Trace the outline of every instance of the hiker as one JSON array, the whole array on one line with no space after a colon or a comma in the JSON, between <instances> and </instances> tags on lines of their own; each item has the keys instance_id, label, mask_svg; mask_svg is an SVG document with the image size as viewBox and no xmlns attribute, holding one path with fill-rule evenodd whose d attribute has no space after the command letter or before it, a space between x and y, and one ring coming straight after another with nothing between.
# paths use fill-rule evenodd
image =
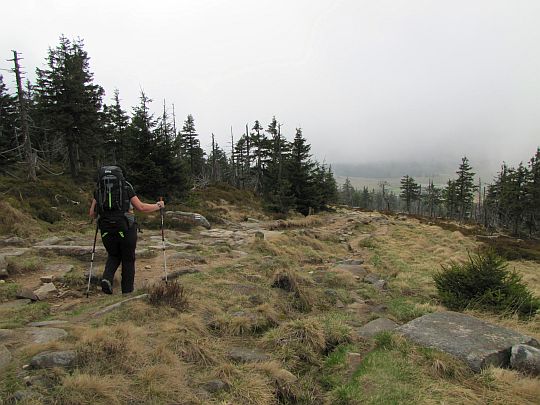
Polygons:
<instances>
[{"instance_id":1,"label":"hiker","mask_svg":"<svg viewBox=\"0 0 540 405\"><path fill-rule=\"evenodd\" d=\"M104 293L112 295L112 287L115 273L118 267L122 263L121 289L123 294L131 293L134 289L135 265L135 253L137 238L137 228L133 208L142 212L153 212L164 208L164 201L157 201L154 205L141 202L130 183L126 181L121 168L117 166L103 166L99 171L98 182L90 208L89 215L93 218L97 217L98 224L103 244L107 251L108 256L101 282L101 287Z\"/></svg>"}]
</instances>

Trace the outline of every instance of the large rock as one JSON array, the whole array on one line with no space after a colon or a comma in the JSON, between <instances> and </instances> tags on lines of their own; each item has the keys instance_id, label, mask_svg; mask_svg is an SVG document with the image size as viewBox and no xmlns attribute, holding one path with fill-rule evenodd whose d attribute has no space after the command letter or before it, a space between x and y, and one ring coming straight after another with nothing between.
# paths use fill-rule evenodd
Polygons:
<instances>
[{"instance_id":1,"label":"large rock","mask_svg":"<svg viewBox=\"0 0 540 405\"><path fill-rule=\"evenodd\" d=\"M270 357L263 352L257 349L248 348L242 347L233 347L229 353L229 357L234 361L244 363L259 362L268 361Z\"/></svg>"},{"instance_id":2,"label":"large rock","mask_svg":"<svg viewBox=\"0 0 540 405\"><path fill-rule=\"evenodd\" d=\"M56 367L71 367L75 364L76 358L76 352L72 350L68 350L66 351L48 351L40 353L36 355L32 358L30 362L30 366L35 369L49 368Z\"/></svg>"},{"instance_id":3,"label":"large rock","mask_svg":"<svg viewBox=\"0 0 540 405\"><path fill-rule=\"evenodd\" d=\"M57 288L56 287L52 282L48 283L44 283L41 287L34 291L34 294L37 296L39 300L44 300L48 298L51 295L57 292Z\"/></svg>"},{"instance_id":4,"label":"large rock","mask_svg":"<svg viewBox=\"0 0 540 405\"><path fill-rule=\"evenodd\" d=\"M16 294L16 298L19 299L28 299L32 301L36 301L39 299L37 295L34 292L27 288L21 288Z\"/></svg>"},{"instance_id":5,"label":"large rock","mask_svg":"<svg viewBox=\"0 0 540 405\"><path fill-rule=\"evenodd\" d=\"M450 354L466 362L475 372L491 365L496 366L509 366L511 346L522 344L538 347L539 343L534 339L530 337L502 327L491 324L468 315L449 311L428 314L414 320L396 329L410 340L422 346L433 348Z\"/></svg>"},{"instance_id":6,"label":"large rock","mask_svg":"<svg viewBox=\"0 0 540 405\"><path fill-rule=\"evenodd\" d=\"M12 358L11 354L7 348L2 344L0 344L0 371L4 368L10 363Z\"/></svg>"},{"instance_id":7,"label":"large rock","mask_svg":"<svg viewBox=\"0 0 540 405\"><path fill-rule=\"evenodd\" d=\"M399 325L393 321L389 319L385 318L379 318L374 320L359 328L357 331L358 334L363 337L372 337L381 332L387 331L391 331L397 328Z\"/></svg>"},{"instance_id":8,"label":"large rock","mask_svg":"<svg viewBox=\"0 0 540 405\"><path fill-rule=\"evenodd\" d=\"M30 337L33 343L39 343L37 344L46 343L57 341L67 336L67 332L64 330L59 328L43 327L31 327L24 330Z\"/></svg>"},{"instance_id":9,"label":"large rock","mask_svg":"<svg viewBox=\"0 0 540 405\"><path fill-rule=\"evenodd\" d=\"M27 245L27 241L22 238L15 236L3 239L0 240L0 246L25 246Z\"/></svg>"},{"instance_id":10,"label":"large rock","mask_svg":"<svg viewBox=\"0 0 540 405\"><path fill-rule=\"evenodd\" d=\"M510 364L511 368L527 373L535 375L540 375L540 350L534 347L520 344L512 347L511 351Z\"/></svg>"}]
</instances>

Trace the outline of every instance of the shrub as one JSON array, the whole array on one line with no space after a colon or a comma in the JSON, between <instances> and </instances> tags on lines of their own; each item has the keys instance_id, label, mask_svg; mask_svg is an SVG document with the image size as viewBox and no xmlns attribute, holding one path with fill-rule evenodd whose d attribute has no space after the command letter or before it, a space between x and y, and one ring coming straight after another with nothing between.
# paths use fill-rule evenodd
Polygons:
<instances>
[{"instance_id":1,"label":"shrub","mask_svg":"<svg viewBox=\"0 0 540 405\"><path fill-rule=\"evenodd\" d=\"M170 281L172 282L156 284L152 286L148 289L148 300L150 304L157 306L163 305L172 307L180 311L185 311L188 306L188 300L186 292L183 286L176 281Z\"/></svg>"},{"instance_id":2,"label":"shrub","mask_svg":"<svg viewBox=\"0 0 540 405\"><path fill-rule=\"evenodd\" d=\"M521 280L521 276L514 271L508 270L508 265L504 259L499 256L491 249L483 253L479 253L474 256L469 255L469 262L462 264L454 263L449 266L442 266L442 270L433 276L442 303L451 309L458 310L470 308L505 314L517 313L521 317L534 315L540 307L540 299L534 297Z\"/></svg>"}]
</instances>

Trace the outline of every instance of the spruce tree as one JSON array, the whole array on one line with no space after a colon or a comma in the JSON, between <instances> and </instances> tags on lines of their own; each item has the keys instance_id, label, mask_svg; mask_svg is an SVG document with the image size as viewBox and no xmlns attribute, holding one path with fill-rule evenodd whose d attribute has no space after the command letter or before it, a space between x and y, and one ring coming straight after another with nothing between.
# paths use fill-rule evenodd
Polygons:
<instances>
[{"instance_id":1,"label":"spruce tree","mask_svg":"<svg viewBox=\"0 0 540 405\"><path fill-rule=\"evenodd\" d=\"M418 200L420 196L420 186L415 182L413 178L408 175L406 175L400 180L401 186L400 185L401 192L400 196L405 203L407 212L410 213L411 203Z\"/></svg>"},{"instance_id":2,"label":"spruce tree","mask_svg":"<svg viewBox=\"0 0 540 405\"><path fill-rule=\"evenodd\" d=\"M20 151L16 148L19 146L16 129L17 115L16 102L15 97L9 94L7 87L3 81L2 75L0 75L0 167L4 167L15 162L17 158L21 159Z\"/></svg>"},{"instance_id":3,"label":"spruce tree","mask_svg":"<svg viewBox=\"0 0 540 405\"><path fill-rule=\"evenodd\" d=\"M125 165L127 157L126 154L126 132L129 122L129 118L127 114L121 107L119 95L119 89L114 89L113 104L109 105L104 105L105 139L106 153L105 158L110 160L114 163Z\"/></svg>"},{"instance_id":4,"label":"spruce tree","mask_svg":"<svg viewBox=\"0 0 540 405\"><path fill-rule=\"evenodd\" d=\"M89 167L96 164L103 151L103 131L100 117L102 104L103 88L93 83L93 75L90 70L89 59L81 39L71 41L62 35L59 45L55 48L50 48L46 62L47 66L43 69L37 69L37 80L38 106L45 118L43 122L54 135L62 137L68 151L68 158L71 176L77 178L81 164Z\"/></svg>"},{"instance_id":5,"label":"spruce tree","mask_svg":"<svg viewBox=\"0 0 540 405\"><path fill-rule=\"evenodd\" d=\"M200 144L196 130L193 116L189 114L184 122L181 134L180 149L181 147L182 155L187 159L189 166L189 171L191 176L196 176L201 175L204 164L204 153L200 146Z\"/></svg>"},{"instance_id":6,"label":"spruce tree","mask_svg":"<svg viewBox=\"0 0 540 405\"><path fill-rule=\"evenodd\" d=\"M462 221L470 215L474 199L474 191L476 190L476 186L474 183L474 172L472 172L472 168L469 164L467 157L463 157L457 173L458 177L455 181L455 190L456 206L460 221Z\"/></svg>"},{"instance_id":7,"label":"spruce tree","mask_svg":"<svg viewBox=\"0 0 540 405\"><path fill-rule=\"evenodd\" d=\"M310 151L311 147L303 136L301 128L297 127L295 137L292 143L291 152L288 168L288 179L291 185L291 191L297 211L305 215L309 215L310 208L317 209L316 196L316 192L312 177L312 172L314 165L310 160Z\"/></svg>"}]
</instances>

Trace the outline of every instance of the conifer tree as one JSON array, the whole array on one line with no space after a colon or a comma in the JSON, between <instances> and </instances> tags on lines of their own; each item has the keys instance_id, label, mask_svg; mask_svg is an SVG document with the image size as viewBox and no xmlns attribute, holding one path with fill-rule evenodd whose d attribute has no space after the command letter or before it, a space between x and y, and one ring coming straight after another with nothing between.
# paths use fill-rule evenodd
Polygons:
<instances>
[{"instance_id":1,"label":"conifer tree","mask_svg":"<svg viewBox=\"0 0 540 405\"><path fill-rule=\"evenodd\" d=\"M400 196L404 202L405 200L406 208L407 212L410 213L411 203L418 200L420 196L420 186L415 182L413 178L408 175L406 175L400 180L401 186L400 185L401 192Z\"/></svg>"},{"instance_id":2,"label":"conifer tree","mask_svg":"<svg viewBox=\"0 0 540 405\"><path fill-rule=\"evenodd\" d=\"M191 176L196 176L201 175L204 164L204 153L201 147L196 130L193 116L189 114L184 122L181 132L181 136L180 147L183 155L187 160L189 164L189 171Z\"/></svg>"},{"instance_id":3,"label":"conifer tree","mask_svg":"<svg viewBox=\"0 0 540 405\"><path fill-rule=\"evenodd\" d=\"M469 216L472 208L474 197L474 191L476 190L476 186L474 183L474 172L472 172L472 168L469 164L467 157L463 157L457 173L458 177L455 181L455 198L456 206L460 221L462 221Z\"/></svg>"},{"instance_id":4,"label":"conifer tree","mask_svg":"<svg viewBox=\"0 0 540 405\"><path fill-rule=\"evenodd\" d=\"M4 166L4 167L14 162L17 158L21 159L20 151L17 148L19 145L17 137L16 128L17 114L15 97L9 94L7 87L3 81L2 75L0 75L0 167Z\"/></svg>"},{"instance_id":5,"label":"conifer tree","mask_svg":"<svg viewBox=\"0 0 540 405\"><path fill-rule=\"evenodd\" d=\"M310 208L317 209L316 197L316 193L312 178L312 172L314 165L310 160L310 151L311 147L303 136L301 128L297 128L294 140L292 143L289 165L287 169L288 173L288 179L291 185L291 191L297 211L305 215L309 215Z\"/></svg>"},{"instance_id":6,"label":"conifer tree","mask_svg":"<svg viewBox=\"0 0 540 405\"><path fill-rule=\"evenodd\" d=\"M71 41L62 35L59 45L55 49L49 48L46 68L37 70L37 79L38 107L42 110L42 114L45 118L43 124L57 136L62 137L67 148L71 176L77 179L81 163L89 167L96 164L99 157L103 150L103 132L100 116L102 104L103 89L93 83L93 75L90 71L89 58L80 39Z\"/></svg>"},{"instance_id":7,"label":"conifer tree","mask_svg":"<svg viewBox=\"0 0 540 405\"><path fill-rule=\"evenodd\" d=\"M107 153L105 157L111 159L113 163L118 163L122 165L126 165L126 132L129 122L129 118L127 114L121 107L119 95L119 89L114 89L113 104L109 105L104 105L105 139L104 138Z\"/></svg>"}]
</instances>

